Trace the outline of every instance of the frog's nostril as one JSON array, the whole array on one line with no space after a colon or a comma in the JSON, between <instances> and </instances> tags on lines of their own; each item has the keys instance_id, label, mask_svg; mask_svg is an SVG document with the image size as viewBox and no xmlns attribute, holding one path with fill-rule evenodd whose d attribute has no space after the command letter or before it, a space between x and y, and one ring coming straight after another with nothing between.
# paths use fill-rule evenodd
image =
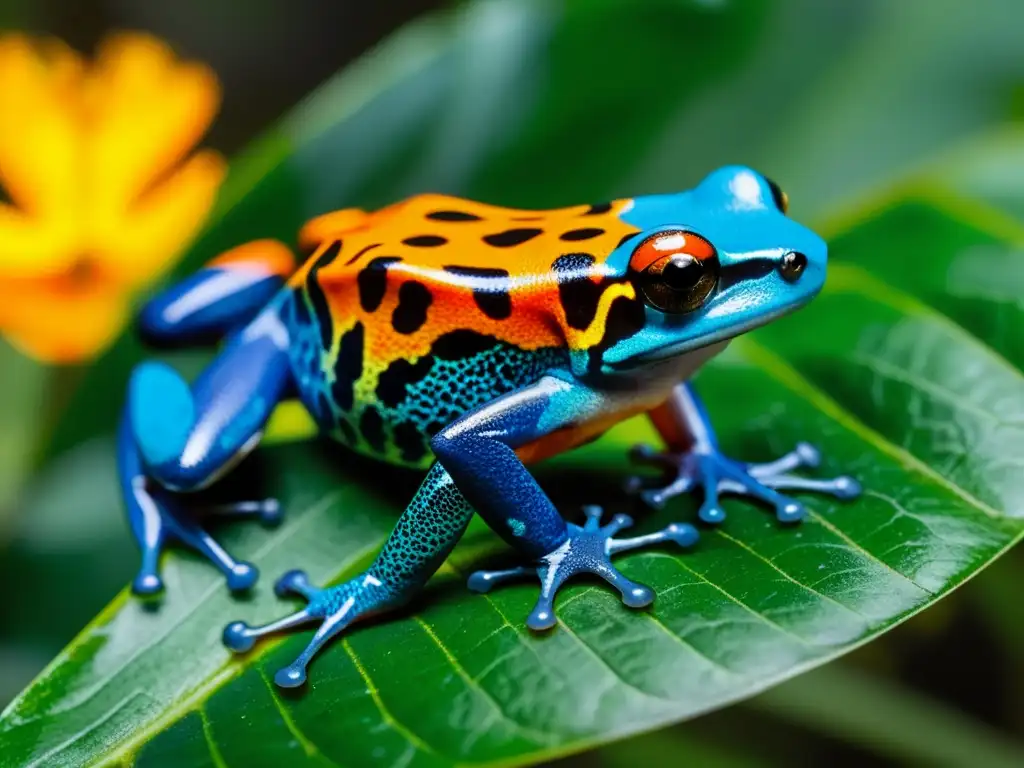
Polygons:
<instances>
[{"instance_id":1,"label":"frog's nostril","mask_svg":"<svg viewBox=\"0 0 1024 768\"><path fill-rule=\"evenodd\" d=\"M789 282L796 282L803 273L807 265L807 258L803 253L792 251L785 254L779 264L779 272L783 279Z\"/></svg>"}]
</instances>

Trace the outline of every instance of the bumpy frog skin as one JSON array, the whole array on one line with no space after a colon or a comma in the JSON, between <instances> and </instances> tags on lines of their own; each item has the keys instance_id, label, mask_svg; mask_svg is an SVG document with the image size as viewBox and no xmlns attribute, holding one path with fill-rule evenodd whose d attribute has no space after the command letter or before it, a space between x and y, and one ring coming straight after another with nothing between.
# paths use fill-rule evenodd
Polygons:
<instances>
[{"instance_id":1,"label":"bumpy frog skin","mask_svg":"<svg viewBox=\"0 0 1024 768\"><path fill-rule=\"evenodd\" d=\"M138 594L159 591L158 556L171 538L195 548L224 571L231 590L249 589L258 577L254 566L233 560L203 529L185 494L211 484L256 446L272 409L285 398L299 397L325 433L359 452L390 463L430 469L373 565L363 574L334 588L316 589L299 570L286 573L277 583L278 594L293 593L309 601L304 609L264 627L231 623L223 640L234 651L246 651L263 634L321 619L319 629L301 657L276 675L277 684L291 688L305 681L307 663L328 639L359 618L403 604L425 584L459 539L475 511L525 558L523 568L473 574L469 587L482 592L505 580L537 575L541 596L527 623L538 631L555 625L554 595L567 578L582 572L597 573L617 588L628 606L648 605L653 591L625 578L610 562L617 552L664 542L692 545L698 531L685 522L633 539L614 536L632 522L623 514L600 526L601 509L589 507L584 527L566 523L524 465L578 446L633 414L647 412L669 447L666 453L637 448L635 458L669 467L673 482L643 495L653 504L698 487L704 490L700 518L708 524L724 520L719 493L745 494L769 503L783 522L799 521L805 509L778 491L796 489L850 498L859 492L853 479L813 480L789 474L794 468L817 464L817 453L806 443L769 465L746 464L721 455L704 407L686 379L732 338L807 303L821 288L825 277L826 244L786 215L786 198L775 185L747 167L717 169L691 191L544 211L512 210L439 195L422 195L372 213L347 209L312 220L299 237L314 253L297 271L285 245L262 240L234 249L148 304L139 321L144 339L167 346L225 338L221 353L191 385L164 364L145 362L133 372L119 436L119 465L131 525L142 551L142 567L132 586ZM279 513L272 501L228 506L227 510L272 519Z\"/></svg>"}]
</instances>

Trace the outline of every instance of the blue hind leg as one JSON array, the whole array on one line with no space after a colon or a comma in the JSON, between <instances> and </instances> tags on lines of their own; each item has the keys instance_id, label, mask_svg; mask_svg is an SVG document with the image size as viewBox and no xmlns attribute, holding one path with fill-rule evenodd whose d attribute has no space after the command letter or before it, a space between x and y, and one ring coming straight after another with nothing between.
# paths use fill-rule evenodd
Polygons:
<instances>
[{"instance_id":1,"label":"blue hind leg","mask_svg":"<svg viewBox=\"0 0 1024 768\"><path fill-rule=\"evenodd\" d=\"M365 572L338 586L322 589L313 586L302 571L289 571L280 578L275 587L278 596L296 596L308 601L305 607L269 624L253 627L239 621L228 624L223 633L224 644L235 653L249 651L259 637L318 621L320 625L308 645L292 663L277 672L274 682L283 687L297 687L306 680L306 669L310 661L330 639L360 618L401 605L418 592L443 561L465 530L474 512L444 469L436 462L374 562Z\"/></svg>"},{"instance_id":2,"label":"blue hind leg","mask_svg":"<svg viewBox=\"0 0 1024 768\"><path fill-rule=\"evenodd\" d=\"M252 565L234 560L200 525L201 511L187 504L185 494L208 486L256 447L268 416L287 390L290 379L286 333L272 306L234 337L191 387L167 365L151 362L140 364L133 372L129 385L128 402L119 427L118 458L121 481L131 527L142 553L142 566L132 588L142 594L158 591L162 586L158 571L159 554L167 543L173 540L195 549L223 571L232 590L251 588L258 574ZM229 513L258 516L272 522L278 514L275 503L245 502L227 507Z\"/></svg>"},{"instance_id":3,"label":"blue hind leg","mask_svg":"<svg viewBox=\"0 0 1024 768\"><path fill-rule=\"evenodd\" d=\"M649 504L660 506L673 497L701 487L705 496L698 515L704 523L717 524L726 518L718 498L723 493L748 496L772 505L780 522L791 523L800 521L807 512L801 503L779 491L789 490L822 493L849 500L860 494L860 486L852 477L844 476L828 479L811 479L792 474L795 469L817 466L820 459L817 449L806 443L800 443L789 453L771 462L752 464L731 459L722 453L705 407L690 383L676 385L667 402L651 413L652 421L671 448L666 452L658 452L644 445L633 448L633 458L643 463L659 466L668 471L670 482L662 487L644 489L642 480L635 478L631 484Z\"/></svg>"}]
</instances>

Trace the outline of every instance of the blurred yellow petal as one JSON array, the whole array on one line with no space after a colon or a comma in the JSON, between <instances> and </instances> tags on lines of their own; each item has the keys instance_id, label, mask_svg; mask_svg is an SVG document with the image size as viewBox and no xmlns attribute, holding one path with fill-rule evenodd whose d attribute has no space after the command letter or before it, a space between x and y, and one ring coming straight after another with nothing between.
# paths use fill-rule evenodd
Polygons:
<instances>
[{"instance_id":1,"label":"blurred yellow petal","mask_svg":"<svg viewBox=\"0 0 1024 768\"><path fill-rule=\"evenodd\" d=\"M91 357L110 344L126 321L130 308L123 292L101 279L73 273L56 279L14 280L0 283L0 331L16 346L35 358L52 363L68 363Z\"/></svg>"},{"instance_id":2,"label":"blurred yellow petal","mask_svg":"<svg viewBox=\"0 0 1024 768\"><path fill-rule=\"evenodd\" d=\"M210 69L200 64L179 63L165 44L147 35L126 34L110 38L100 49L96 66L89 78L89 108L92 115L89 153L90 177L96 185L90 197L92 206L115 210L122 209L186 156L207 130L217 110L220 96L216 77Z\"/></svg>"},{"instance_id":3,"label":"blurred yellow petal","mask_svg":"<svg viewBox=\"0 0 1024 768\"><path fill-rule=\"evenodd\" d=\"M155 280L172 262L173 257L187 246L197 233L212 205L226 170L225 163L216 152L204 151L196 154L177 171L138 201L123 218L112 218L102 222L104 228L94 232L95 252L109 278L129 287L136 288Z\"/></svg>"},{"instance_id":4,"label":"blurred yellow petal","mask_svg":"<svg viewBox=\"0 0 1024 768\"><path fill-rule=\"evenodd\" d=\"M56 275L70 268L79 258L77 248L80 237L76 227L57 221L41 221L23 214L16 208L0 204L0 280L41 275Z\"/></svg>"},{"instance_id":5,"label":"blurred yellow petal","mask_svg":"<svg viewBox=\"0 0 1024 768\"><path fill-rule=\"evenodd\" d=\"M53 42L48 49L56 65L55 69L20 35L0 36L0 181L14 202L28 213L72 215L82 192L80 181L83 137L80 113L74 100L69 97L80 80L80 67L74 54Z\"/></svg>"},{"instance_id":6,"label":"blurred yellow petal","mask_svg":"<svg viewBox=\"0 0 1024 768\"><path fill-rule=\"evenodd\" d=\"M209 212L225 172L224 161L212 150L189 155L209 126L219 104L219 87L213 72L203 65L181 62L167 45L146 34L120 34L103 42L94 64L87 67L75 53L57 40L34 41L20 35L0 36L0 182L14 205L0 204L0 332L33 356L60 363L94 355L112 340L124 323L134 291L160 276L193 238Z\"/></svg>"}]
</instances>

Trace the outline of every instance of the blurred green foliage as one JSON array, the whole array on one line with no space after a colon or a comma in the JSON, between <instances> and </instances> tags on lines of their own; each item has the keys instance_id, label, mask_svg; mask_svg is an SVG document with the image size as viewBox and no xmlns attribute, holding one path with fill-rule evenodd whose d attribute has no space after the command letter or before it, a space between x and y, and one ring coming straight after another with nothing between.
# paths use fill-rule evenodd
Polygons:
<instances>
[{"instance_id":1,"label":"blurred green foliage","mask_svg":"<svg viewBox=\"0 0 1024 768\"><path fill-rule=\"evenodd\" d=\"M1017 0L864 2L833 0L567 0L563 2L502 0L462 4L473 31L451 39L448 17L426 18L269 130L257 115L246 129L264 136L239 158L215 220L178 272L241 240L268 234L290 239L304 217L350 203L370 207L428 188L522 206L558 205L687 187L715 164L747 162L782 182L793 200L793 216L824 228L841 263L829 292L805 313L757 335L755 342L786 358L799 374L885 438L997 509L1020 509L1012 413L1021 408L1020 259L1024 238L1024 137L1015 129L1024 74L1018 39L1024 11ZM1019 765L1024 722L1023 628L1015 586L1024 575L1020 553L1011 553L957 594L845 661L784 684L757 700L578 760L660 764L771 765L832 760L959 765ZM1 575L13 588L0 612L0 694L12 695L84 625L129 578L136 564L114 485L111 431L127 371L142 351L127 338L80 381L77 372L47 372L0 347L0 495ZM316 3L291 3L287 13L256 12L276 4L261 0L242 26L182 4L203 23L192 36L146 4L96 3L116 26L150 26L210 60L236 63L235 81L258 50L217 57L239 41L299 36L285 28L292 18L313 51L331 45L310 23L326 11ZM945 519L920 535L933 559L914 574L939 586L964 574L936 555L936 541L959 563L965 547L996 548L1003 539L975 539ZM368 550L389 522L386 514L348 524L337 514L316 561L333 577L349 565L340 553ZM211 605L178 642L174 663L219 666L219 656L205 657L229 611L254 613L214 590ZM729 439L758 451L779 447L796 427L741 412L725 414L711 401ZM211 721L190 714L146 759L210 759L204 737ZM708 371L724 403L758 387L758 375L744 370L755 347L742 347L740 357ZM443 590L425 616L455 622L470 609L464 597ZM309 81L328 58L304 67L300 42L275 65ZM184 555L170 564L185 580L211 581L205 567ZM738 507L729 520L744 541L762 519ZM270 478L281 475L291 449L279 448L267 458ZM510 617L525 615L528 591L504 596ZM920 349L929 357L924 380L908 382L897 373L916 369ZM259 546L261 532L238 531L233 547ZM347 691L339 643L331 685ZM364 631L362 639L403 632L405 622ZM613 439L581 459L599 461L617 446ZM222 729L242 713L230 707L211 722ZM971 339L981 339L1004 358L994 363ZM184 354L174 362L194 370L204 357ZM47 26L46 13L32 7L31 26ZM714 546L696 561L701 568L715 565ZM296 99L302 93L276 91L267 100ZM244 703L250 677L234 685ZM264 593L260 610L280 611ZM48 459L26 478L39 453ZM944 316L966 329L949 331ZM605 606L593 595L578 603ZM74 16L57 6L54 19ZM275 658L295 652L291 641ZM338 51L339 64L356 51Z\"/></svg>"}]
</instances>

